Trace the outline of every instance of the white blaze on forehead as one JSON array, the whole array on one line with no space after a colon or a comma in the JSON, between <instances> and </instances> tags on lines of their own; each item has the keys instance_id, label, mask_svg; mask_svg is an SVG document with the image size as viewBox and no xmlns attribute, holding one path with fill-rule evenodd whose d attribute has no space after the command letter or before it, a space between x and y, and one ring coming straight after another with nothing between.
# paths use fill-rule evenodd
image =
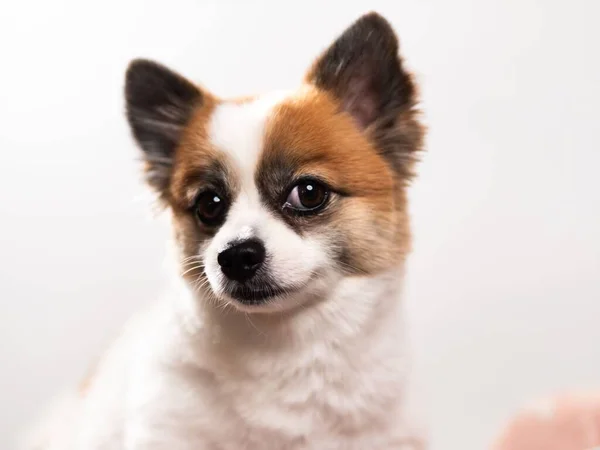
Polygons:
<instances>
[{"instance_id":1,"label":"white blaze on forehead","mask_svg":"<svg viewBox=\"0 0 600 450\"><path fill-rule=\"evenodd\" d=\"M208 127L210 140L216 148L225 153L230 157L241 179L243 189L249 189L248 183L253 185L253 178L264 144L265 127L274 107L289 95L285 92L275 92L244 103L225 103L218 106L213 113Z\"/></svg>"},{"instance_id":2,"label":"white blaze on forehead","mask_svg":"<svg viewBox=\"0 0 600 450\"><path fill-rule=\"evenodd\" d=\"M260 196L254 180L254 176L264 145L265 128L275 106L288 96L287 92L269 94L252 101L240 104L232 103L226 103L218 106L213 113L208 128L210 141L217 149L227 155L232 172L241 188L236 198L233 199L226 221L216 238L220 251L233 241L250 238L260 233L259 224L264 223L267 212L260 202Z\"/></svg>"}]
</instances>

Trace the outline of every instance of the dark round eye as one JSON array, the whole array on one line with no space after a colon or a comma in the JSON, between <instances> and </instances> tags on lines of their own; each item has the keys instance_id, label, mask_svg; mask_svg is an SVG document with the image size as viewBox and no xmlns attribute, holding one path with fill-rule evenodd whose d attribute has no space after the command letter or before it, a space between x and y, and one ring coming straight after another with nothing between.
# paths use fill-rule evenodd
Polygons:
<instances>
[{"instance_id":1,"label":"dark round eye","mask_svg":"<svg viewBox=\"0 0 600 450\"><path fill-rule=\"evenodd\" d=\"M225 199L214 191L206 191L199 195L196 205L196 213L201 222L209 226L219 225L223 221L227 208Z\"/></svg>"},{"instance_id":2,"label":"dark round eye","mask_svg":"<svg viewBox=\"0 0 600 450\"><path fill-rule=\"evenodd\" d=\"M329 195L328 191L324 185L318 182L311 180L303 181L294 186L287 198L284 206L303 212L315 212L321 209L326 203Z\"/></svg>"}]
</instances>

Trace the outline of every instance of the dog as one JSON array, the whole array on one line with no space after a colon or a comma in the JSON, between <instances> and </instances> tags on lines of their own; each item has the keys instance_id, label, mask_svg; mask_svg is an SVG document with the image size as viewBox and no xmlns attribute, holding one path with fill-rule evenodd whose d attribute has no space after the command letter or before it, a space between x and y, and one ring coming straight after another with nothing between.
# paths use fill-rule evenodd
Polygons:
<instances>
[{"instance_id":1,"label":"dog","mask_svg":"<svg viewBox=\"0 0 600 450\"><path fill-rule=\"evenodd\" d=\"M427 441L414 421L410 400L410 373L401 298L405 262L411 246L407 190L423 140L416 85L400 57L398 40L392 26L377 13L368 13L352 24L314 62L297 90L240 99L224 100L158 63L146 60L131 61L125 76L126 117L144 160L146 181L171 219L176 273L166 299L132 320L81 389L64 402L41 429L32 447L41 450L169 450L312 449L325 450L424 449Z\"/></svg>"}]
</instances>

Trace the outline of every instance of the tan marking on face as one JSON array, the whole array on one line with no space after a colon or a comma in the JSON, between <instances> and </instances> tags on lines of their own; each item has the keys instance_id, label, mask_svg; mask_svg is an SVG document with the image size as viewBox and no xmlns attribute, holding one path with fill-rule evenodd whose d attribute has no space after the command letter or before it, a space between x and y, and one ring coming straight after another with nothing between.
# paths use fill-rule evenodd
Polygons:
<instances>
[{"instance_id":1,"label":"tan marking on face","mask_svg":"<svg viewBox=\"0 0 600 450\"><path fill-rule=\"evenodd\" d=\"M264 157L268 159L276 154L296 163L299 170L318 170L338 185L361 197L368 197L372 200L385 198L394 186L393 173L383 159L379 156L366 137L355 125L349 115L338 112L338 106L331 97L308 86L298 94L276 107L268 127Z\"/></svg>"},{"instance_id":2,"label":"tan marking on face","mask_svg":"<svg viewBox=\"0 0 600 450\"><path fill-rule=\"evenodd\" d=\"M263 166L289 165L294 175L313 175L322 177L336 190L344 193L338 199L327 223L322 225L316 232L331 236L332 240L343 244L343 263L350 266L360 273L384 270L406 255L409 245L408 221L403 183L367 137L346 113L340 112L339 106L332 97L314 88L308 87L276 107L268 124L262 161Z\"/></svg>"},{"instance_id":3,"label":"tan marking on face","mask_svg":"<svg viewBox=\"0 0 600 450\"><path fill-rule=\"evenodd\" d=\"M198 255L200 245L212 236L212 231L204 228L200 225L192 208L195 197L203 182L203 176L218 167L225 169L224 155L211 145L208 135L208 126L211 116L215 109L223 101L203 91L203 103L195 113L184 131L181 141L175 152L169 198L172 214L172 224L183 276L193 282L201 281L204 276L203 271L198 259L189 259Z\"/></svg>"},{"instance_id":4,"label":"tan marking on face","mask_svg":"<svg viewBox=\"0 0 600 450\"><path fill-rule=\"evenodd\" d=\"M189 190L195 174L200 173L210 167L210 165L221 161L222 157L210 143L207 128L211 115L216 107L221 101L204 92L203 104L194 114L183 134L182 139L175 153L173 173L170 190L173 208L185 209L189 202Z\"/></svg>"}]
</instances>

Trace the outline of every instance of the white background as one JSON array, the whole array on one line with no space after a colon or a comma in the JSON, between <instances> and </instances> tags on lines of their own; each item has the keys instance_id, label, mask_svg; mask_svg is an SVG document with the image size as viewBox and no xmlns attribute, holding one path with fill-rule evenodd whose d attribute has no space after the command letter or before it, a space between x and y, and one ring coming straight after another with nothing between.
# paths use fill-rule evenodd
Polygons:
<instances>
[{"instance_id":1,"label":"white background","mask_svg":"<svg viewBox=\"0 0 600 450\"><path fill-rule=\"evenodd\" d=\"M2 2L0 15L0 448L11 449L15 435L61 388L74 384L132 311L155 299L163 284L164 224L153 220L141 186L136 153L123 118L122 82L127 61L138 55L158 59L225 96L296 86L313 57L340 31L363 12L376 8L397 27L406 59L421 83L429 137L418 180L411 190L415 243L408 276L407 303L422 382L426 388L435 449L477 450L486 448L511 412L526 400L565 389L600 385L600 113L600 1L471 0L334 2L114 1L24 1Z\"/></svg>"}]
</instances>

